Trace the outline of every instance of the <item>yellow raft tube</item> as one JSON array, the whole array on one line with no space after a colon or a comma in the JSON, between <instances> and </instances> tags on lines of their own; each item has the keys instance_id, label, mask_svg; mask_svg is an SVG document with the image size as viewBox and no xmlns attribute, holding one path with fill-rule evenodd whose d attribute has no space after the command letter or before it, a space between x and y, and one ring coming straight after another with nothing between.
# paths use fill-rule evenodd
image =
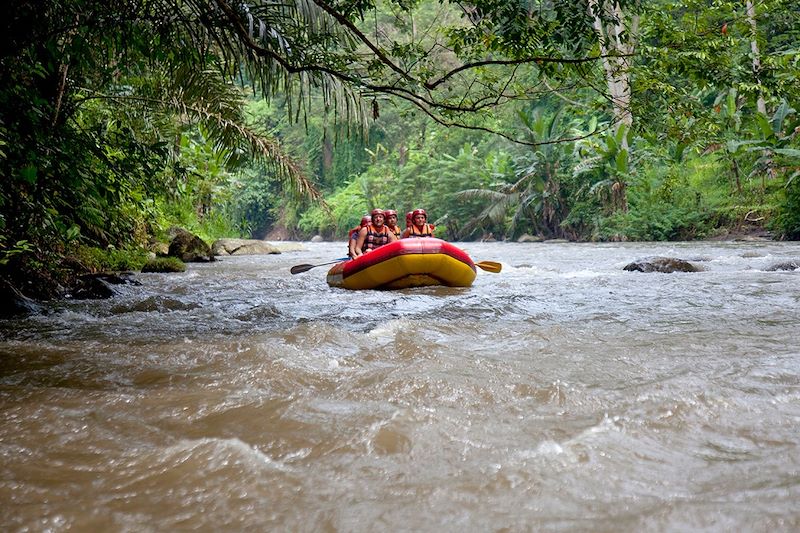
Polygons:
<instances>
[{"instance_id":1,"label":"yellow raft tube","mask_svg":"<svg viewBox=\"0 0 800 533\"><path fill-rule=\"evenodd\" d=\"M476 266L470 257L461 249L445 241L434 238L408 238L390 243L354 259L338 263L331 268L327 275L327 282L330 286L356 290L367 289L398 289L436 285L456 287L470 287L476 276Z\"/></svg>"}]
</instances>

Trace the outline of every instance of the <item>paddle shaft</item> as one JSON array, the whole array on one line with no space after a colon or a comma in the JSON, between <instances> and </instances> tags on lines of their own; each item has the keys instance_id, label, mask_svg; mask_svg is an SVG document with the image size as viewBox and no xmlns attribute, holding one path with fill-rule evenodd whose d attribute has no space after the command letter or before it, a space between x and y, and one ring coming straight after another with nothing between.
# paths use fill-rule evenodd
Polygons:
<instances>
[{"instance_id":1,"label":"paddle shaft","mask_svg":"<svg viewBox=\"0 0 800 533\"><path fill-rule=\"evenodd\" d=\"M342 261L349 260L349 256L331 261L319 264L302 264L293 266L290 270L291 274L293 275L304 272L319 266L323 266L337 263Z\"/></svg>"}]
</instances>

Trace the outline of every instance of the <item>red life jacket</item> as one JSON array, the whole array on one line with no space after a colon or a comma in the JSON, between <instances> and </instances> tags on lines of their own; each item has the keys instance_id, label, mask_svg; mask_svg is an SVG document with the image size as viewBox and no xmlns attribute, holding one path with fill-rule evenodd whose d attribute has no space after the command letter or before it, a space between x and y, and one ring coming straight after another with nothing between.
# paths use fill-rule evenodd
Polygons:
<instances>
[{"instance_id":1,"label":"red life jacket","mask_svg":"<svg viewBox=\"0 0 800 533\"><path fill-rule=\"evenodd\" d=\"M433 235L434 226L430 224L424 223L422 229L417 228L413 223L409 228L409 233L408 237L432 237Z\"/></svg>"},{"instance_id":2,"label":"red life jacket","mask_svg":"<svg viewBox=\"0 0 800 533\"><path fill-rule=\"evenodd\" d=\"M379 231L372 223L367 226L367 233L366 238L362 247L362 252L374 249L389 243L389 230L384 224Z\"/></svg>"}]
</instances>

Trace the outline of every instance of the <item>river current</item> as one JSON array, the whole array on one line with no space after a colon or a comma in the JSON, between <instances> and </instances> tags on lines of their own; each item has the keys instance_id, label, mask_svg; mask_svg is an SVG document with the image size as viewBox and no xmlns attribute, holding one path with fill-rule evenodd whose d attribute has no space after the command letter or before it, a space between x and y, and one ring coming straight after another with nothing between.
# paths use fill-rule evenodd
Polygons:
<instances>
[{"instance_id":1,"label":"river current","mask_svg":"<svg viewBox=\"0 0 800 533\"><path fill-rule=\"evenodd\" d=\"M119 294L110 300L54 302L42 314L0 322L0 531L437 531L798 531L800 516L800 271L767 271L775 263L800 259L798 243L749 242L562 244L463 243L475 261L500 261L504 270L498 274L481 271L471 288L424 288L395 291L349 291L326 286L327 265L291 276L293 264L327 262L342 255L343 243L304 243L305 250L278 255L229 257L211 264L193 264L182 274L136 274L141 285L116 286ZM626 263L654 255L692 260L703 272L665 274L622 271Z\"/></svg>"}]
</instances>

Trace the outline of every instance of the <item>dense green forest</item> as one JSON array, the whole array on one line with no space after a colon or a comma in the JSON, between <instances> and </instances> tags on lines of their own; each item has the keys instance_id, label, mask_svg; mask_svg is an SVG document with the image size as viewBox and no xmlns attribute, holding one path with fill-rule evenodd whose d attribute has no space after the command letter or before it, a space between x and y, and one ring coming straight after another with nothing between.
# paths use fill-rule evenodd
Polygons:
<instances>
[{"instance_id":1,"label":"dense green forest","mask_svg":"<svg viewBox=\"0 0 800 533\"><path fill-rule=\"evenodd\" d=\"M677 240L713 237L757 224L783 240L800 238L800 82L800 14L794 0L497 1L365 0L230 3L220 0L105 2L49 0L11 3L0 37L0 276L35 296L49 296L78 271L135 267L173 224L185 227L208 239L225 236L342 237L370 208L427 209L440 237L454 240L515 239L524 234L575 240Z\"/></svg>"}]
</instances>

